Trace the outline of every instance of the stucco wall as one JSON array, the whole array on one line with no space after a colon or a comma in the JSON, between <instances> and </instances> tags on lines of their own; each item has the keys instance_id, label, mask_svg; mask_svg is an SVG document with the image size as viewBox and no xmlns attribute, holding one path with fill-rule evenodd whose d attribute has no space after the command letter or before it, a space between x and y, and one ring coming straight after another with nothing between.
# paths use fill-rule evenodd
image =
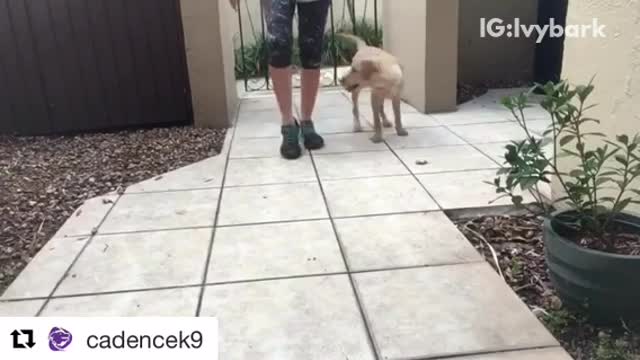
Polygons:
<instances>
[{"instance_id":1,"label":"stucco wall","mask_svg":"<svg viewBox=\"0 0 640 360\"><path fill-rule=\"evenodd\" d=\"M498 39L481 37L481 18L501 18L507 23L512 23L517 16L523 24L537 24L538 0L520 0L516 1L494 0L461 0L459 14L460 19L459 38L459 81L467 83L483 82L489 80L532 80L534 72L535 39L502 37Z\"/></svg>"},{"instance_id":2,"label":"stucco wall","mask_svg":"<svg viewBox=\"0 0 640 360\"><path fill-rule=\"evenodd\" d=\"M405 70L407 81L405 82L404 95L406 101L424 111L424 100L426 96L426 69L424 55L426 51L426 21L425 21L427 5L426 1L384 1L385 16L383 20L384 30L383 38L384 48L399 58ZM406 41L410 34L412 41Z\"/></svg>"},{"instance_id":3,"label":"stucco wall","mask_svg":"<svg viewBox=\"0 0 640 360\"><path fill-rule=\"evenodd\" d=\"M640 3L625 1L610 1L583 0L569 2L568 24L589 24L595 16L606 27L607 38L567 39L563 68L563 78L575 83L587 83L595 75L595 91L591 97L591 103L599 105L590 111L590 116L600 119L602 123L598 130L610 136L621 134L634 134L640 131ZM567 169L575 164L564 161L562 165ZM557 195L559 189L557 185L553 187ZM634 212L640 212L640 207L635 207Z\"/></svg>"},{"instance_id":4,"label":"stucco wall","mask_svg":"<svg viewBox=\"0 0 640 360\"><path fill-rule=\"evenodd\" d=\"M194 115L194 122L196 126L217 128L229 126L235 113L237 98L234 75L234 63L231 28L228 20L233 18L233 11L227 1L193 0L180 0L187 59Z\"/></svg>"},{"instance_id":5,"label":"stucco wall","mask_svg":"<svg viewBox=\"0 0 640 360\"><path fill-rule=\"evenodd\" d=\"M404 68L405 84L403 94L404 100L422 112L438 112L455 110L456 104L457 57L458 21L458 0L428 0L424 1L384 1L384 47L393 54L399 58Z\"/></svg>"}]
</instances>

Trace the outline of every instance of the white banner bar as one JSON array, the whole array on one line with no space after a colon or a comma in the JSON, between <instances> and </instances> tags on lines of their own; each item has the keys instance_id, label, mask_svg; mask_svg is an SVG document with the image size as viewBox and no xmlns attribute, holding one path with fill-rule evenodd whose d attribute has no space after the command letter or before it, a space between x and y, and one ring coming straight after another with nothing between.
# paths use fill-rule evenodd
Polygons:
<instances>
[{"instance_id":1,"label":"white banner bar","mask_svg":"<svg viewBox=\"0 0 640 360\"><path fill-rule=\"evenodd\" d=\"M138 318L134 317L110 318L102 317L98 318L0 317L0 359L22 360L58 358L68 360L109 360L148 359L152 356L166 355L183 357L190 360L218 360L219 354L218 321L214 318Z\"/></svg>"}]
</instances>

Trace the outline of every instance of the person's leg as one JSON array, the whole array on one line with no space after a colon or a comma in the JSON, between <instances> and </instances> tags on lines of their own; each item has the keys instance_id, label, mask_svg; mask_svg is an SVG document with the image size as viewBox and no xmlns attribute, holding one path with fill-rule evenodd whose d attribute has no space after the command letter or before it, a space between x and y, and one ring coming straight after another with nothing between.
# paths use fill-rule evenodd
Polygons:
<instances>
[{"instance_id":1,"label":"person's leg","mask_svg":"<svg viewBox=\"0 0 640 360\"><path fill-rule=\"evenodd\" d=\"M312 116L319 88L320 72L324 34L330 2L330 0L319 0L311 2L303 3L298 3L299 29L299 45L302 68L301 91L301 123L305 146L310 149L316 149L322 147L324 143L323 139L315 132L312 120Z\"/></svg>"},{"instance_id":2,"label":"person's leg","mask_svg":"<svg viewBox=\"0 0 640 360\"><path fill-rule=\"evenodd\" d=\"M293 39L292 32L293 15L295 10L295 0L261 0L265 10L268 33L267 37L269 52L270 75L273 81L274 92L276 97L281 115L283 140L280 151L283 157L290 159L298 158L302 151L299 144L299 130L293 116L292 109L291 51Z\"/></svg>"}]
</instances>

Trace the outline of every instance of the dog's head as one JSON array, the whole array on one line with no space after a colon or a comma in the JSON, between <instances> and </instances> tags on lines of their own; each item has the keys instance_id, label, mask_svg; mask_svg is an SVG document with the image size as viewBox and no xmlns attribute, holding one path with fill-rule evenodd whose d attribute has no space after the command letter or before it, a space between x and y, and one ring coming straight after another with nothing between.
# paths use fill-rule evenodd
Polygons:
<instances>
[{"instance_id":1,"label":"dog's head","mask_svg":"<svg viewBox=\"0 0 640 360\"><path fill-rule=\"evenodd\" d=\"M346 91L352 92L359 88L367 86L370 82L375 73L379 71L377 63L372 60L364 60L362 61L354 61L350 70L347 74L340 79L340 84Z\"/></svg>"}]
</instances>

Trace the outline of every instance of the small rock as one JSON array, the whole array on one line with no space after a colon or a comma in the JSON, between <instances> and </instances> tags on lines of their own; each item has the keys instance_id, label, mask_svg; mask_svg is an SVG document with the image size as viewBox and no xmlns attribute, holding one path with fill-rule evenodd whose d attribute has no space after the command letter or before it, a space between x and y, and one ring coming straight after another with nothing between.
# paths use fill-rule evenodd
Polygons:
<instances>
[{"instance_id":1,"label":"small rock","mask_svg":"<svg viewBox=\"0 0 640 360\"><path fill-rule=\"evenodd\" d=\"M428 164L428 161L426 160L416 160L416 165L423 166Z\"/></svg>"}]
</instances>

